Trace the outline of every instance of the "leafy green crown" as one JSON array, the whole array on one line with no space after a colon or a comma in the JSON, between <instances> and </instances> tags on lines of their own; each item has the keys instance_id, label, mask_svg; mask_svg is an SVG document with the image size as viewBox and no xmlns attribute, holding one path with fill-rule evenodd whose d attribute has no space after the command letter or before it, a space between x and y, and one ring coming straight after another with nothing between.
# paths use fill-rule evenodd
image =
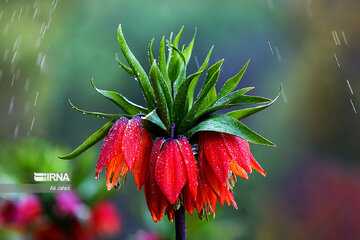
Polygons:
<instances>
[{"instance_id":1,"label":"leafy green crown","mask_svg":"<svg viewBox=\"0 0 360 240\"><path fill-rule=\"evenodd\" d=\"M226 81L218 94L215 87L219 77L223 59L208 68L212 47L198 71L188 76L186 70L191 56L196 34L196 29L192 40L187 46L183 45L181 51L178 46L183 27L172 41L172 33L170 39L165 41L164 35L160 42L158 61L155 59L152 50L153 38L148 47L148 55L151 66L149 76L131 51L125 39L120 24L118 30L118 41L122 52L129 66L116 59L120 67L133 78L137 80L143 93L147 107L141 106L132 102L121 94L116 92L98 89L91 80L92 86L99 94L112 101L123 110L126 114L109 114L85 111L74 106L69 99L69 104L78 111L84 113L110 119L103 127L93 134L82 144L71 153L59 158L68 159L76 157L104 137L116 119L122 116L130 118L142 113L145 126L154 136L170 136L171 126L175 124L175 135L184 135L189 138L199 131L214 131L228 133L243 138L249 142L273 146L273 143L251 130L239 121L270 106L277 99L279 95L273 100L264 97L244 95L254 87L247 87L235 91L248 65L249 60L236 75ZM258 106L240 109L223 114L213 114L218 110L232 107L253 104L263 104ZM207 69L206 76L200 91L195 99L194 97L195 88L200 77ZM168 49L168 56L166 57L166 45Z\"/></svg>"}]
</instances>

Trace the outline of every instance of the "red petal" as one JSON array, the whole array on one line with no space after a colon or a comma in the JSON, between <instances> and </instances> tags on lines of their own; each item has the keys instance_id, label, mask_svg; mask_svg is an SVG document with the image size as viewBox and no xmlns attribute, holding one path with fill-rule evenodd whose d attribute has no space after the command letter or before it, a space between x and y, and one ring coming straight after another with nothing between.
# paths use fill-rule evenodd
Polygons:
<instances>
[{"instance_id":1,"label":"red petal","mask_svg":"<svg viewBox=\"0 0 360 240\"><path fill-rule=\"evenodd\" d=\"M250 157L250 149L249 145L247 141L239 137L233 135L222 133L221 133L223 137L224 141L225 144L231 156L236 162L236 163L248 172L251 173L252 169L251 170Z\"/></svg>"},{"instance_id":2,"label":"red petal","mask_svg":"<svg viewBox=\"0 0 360 240\"><path fill-rule=\"evenodd\" d=\"M96 175L97 177L99 172L100 173L104 166L109 163L109 162L114 156L114 150L116 149L117 143L121 137L128 121L129 120L123 117L122 117L116 121L112 126L109 131L102 144L99 158L97 162L96 169ZM111 156L109 156L110 151L111 152L112 152ZM121 139L120 142L121 144Z\"/></svg>"},{"instance_id":3,"label":"red petal","mask_svg":"<svg viewBox=\"0 0 360 240\"><path fill-rule=\"evenodd\" d=\"M185 210L189 212L190 215L192 215L194 208L194 202L193 204L194 197L193 197L189 187L189 184L187 183L184 188L184 206Z\"/></svg>"},{"instance_id":4,"label":"red petal","mask_svg":"<svg viewBox=\"0 0 360 240\"><path fill-rule=\"evenodd\" d=\"M111 159L110 163L106 165L106 181L107 189L110 190L114 187L119 176L119 174L122 178L128 171L127 165L126 165L122 155L118 155Z\"/></svg>"},{"instance_id":5,"label":"red petal","mask_svg":"<svg viewBox=\"0 0 360 240\"><path fill-rule=\"evenodd\" d=\"M152 140L149 134L145 128L144 127L139 154L135 162L133 170L133 174L134 176L135 182L139 190L140 190L148 176L149 172L149 163L152 144Z\"/></svg>"},{"instance_id":6,"label":"red petal","mask_svg":"<svg viewBox=\"0 0 360 240\"><path fill-rule=\"evenodd\" d=\"M175 213L173 205L168 202L166 209L166 211L165 209L167 215L172 222L173 222L175 217Z\"/></svg>"},{"instance_id":7,"label":"red petal","mask_svg":"<svg viewBox=\"0 0 360 240\"><path fill-rule=\"evenodd\" d=\"M134 116L128 123L125 129L123 137L122 142L121 148L124 155L124 158L126 163L130 170L131 171L133 167L135 160L139 153L141 143L142 129L141 122L141 118L138 116Z\"/></svg>"},{"instance_id":8,"label":"red petal","mask_svg":"<svg viewBox=\"0 0 360 240\"><path fill-rule=\"evenodd\" d=\"M160 188L169 201L174 204L187 181L187 177L185 165L178 145L174 139L170 138L165 141L163 148L160 153L157 159L155 170L155 177L158 184Z\"/></svg>"},{"instance_id":9,"label":"red petal","mask_svg":"<svg viewBox=\"0 0 360 240\"><path fill-rule=\"evenodd\" d=\"M237 205L234 198L233 193L231 191L227 191L226 200L227 204L230 206L231 203L233 205L235 209L238 209Z\"/></svg>"},{"instance_id":10,"label":"red petal","mask_svg":"<svg viewBox=\"0 0 360 240\"><path fill-rule=\"evenodd\" d=\"M190 145L186 137L184 136L180 136L177 141L179 145L186 167L189 186L190 191L193 197L196 198L197 194L198 183L197 176L197 170L196 161Z\"/></svg>"},{"instance_id":11,"label":"red petal","mask_svg":"<svg viewBox=\"0 0 360 240\"><path fill-rule=\"evenodd\" d=\"M251 154L250 158L251 160L251 167L260 173L264 176L266 176L266 172L263 169Z\"/></svg>"},{"instance_id":12,"label":"red petal","mask_svg":"<svg viewBox=\"0 0 360 240\"><path fill-rule=\"evenodd\" d=\"M221 183L226 183L228 177L228 173L231 159L232 159L228 152L226 148L221 134L217 132L203 132L199 134L203 139L204 148L205 155L214 173Z\"/></svg>"},{"instance_id":13,"label":"red petal","mask_svg":"<svg viewBox=\"0 0 360 240\"><path fill-rule=\"evenodd\" d=\"M230 167L231 171L235 174L245 179L249 179L249 178L245 170L241 167L233 160L232 161Z\"/></svg>"},{"instance_id":14,"label":"red petal","mask_svg":"<svg viewBox=\"0 0 360 240\"><path fill-rule=\"evenodd\" d=\"M148 208L152 215L154 221L156 222L162 219L163 214L167 201L165 197L158 186L155 179L155 168L156 160L160 152L160 150L165 139L161 138L157 138L154 143L152 149L150 160L150 173L148 179L145 183L144 187L144 191Z\"/></svg>"}]
</instances>

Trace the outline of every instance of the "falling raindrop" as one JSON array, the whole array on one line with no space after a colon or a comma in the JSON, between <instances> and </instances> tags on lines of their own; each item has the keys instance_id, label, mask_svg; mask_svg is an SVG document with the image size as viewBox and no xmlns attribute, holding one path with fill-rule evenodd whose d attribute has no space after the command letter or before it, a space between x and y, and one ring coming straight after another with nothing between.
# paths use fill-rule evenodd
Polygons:
<instances>
[{"instance_id":1,"label":"falling raindrop","mask_svg":"<svg viewBox=\"0 0 360 240\"><path fill-rule=\"evenodd\" d=\"M13 57L11 61L11 63L12 65L15 61L16 57L18 53L18 51L15 51Z\"/></svg>"},{"instance_id":2,"label":"falling raindrop","mask_svg":"<svg viewBox=\"0 0 360 240\"><path fill-rule=\"evenodd\" d=\"M346 46L348 44L347 41L344 31L342 31L342 33L345 44Z\"/></svg>"},{"instance_id":3,"label":"falling raindrop","mask_svg":"<svg viewBox=\"0 0 360 240\"><path fill-rule=\"evenodd\" d=\"M278 47L275 47L275 51L277 56L277 58L279 62L282 61L282 58L279 51Z\"/></svg>"},{"instance_id":4,"label":"falling raindrop","mask_svg":"<svg viewBox=\"0 0 360 240\"><path fill-rule=\"evenodd\" d=\"M19 123L17 123L16 127L15 127L13 136L15 140L18 136L19 130Z\"/></svg>"},{"instance_id":5,"label":"falling raindrop","mask_svg":"<svg viewBox=\"0 0 360 240\"><path fill-rule=\"evenodd\" d=\"M350 102L355 113L356 115L357 112L353 103L352 99L350 99Z\"/></svg>"},{"instance_id":6,"label":"falling raindrop","mask_svg":"<svg viewBox=\"0 0 360 240\"><path fill-rule=\"evenodd\" d=\"M21 7L20 10L18 17L18 20L20 20L23 9L23 7Z\"/></svg>"},{"instance_id":7,"label":"falling raindrop","mask_svg":"<svg viewBox=\"0 0 360 240\"><path fill-rule=\"evenodd\" d=\"M351 86L349 80L347 80L347 83L350 90L351 94L353 94L353 91Z\"/></svg>"},{"instance_id":8,"label":"falling raindrop","mask_svg":"<svg viewBox=\"0 0 360 240\"><path fill-rule=\"evenodd\" d=\"M340 65L336 54L334 52L334 57L339 68L340 68Z\"/></svg>"},{"instance_id":9,"label":"falling raindrop","mask_svg":"<svg viewBox=\"0 0 360 240\"><path fill-rule=\"evenodd\" d=\"M15 98L15 96L12 96L11 99L9 106L8 113L10 116L13 110Z\"/></svg>"},{"instance_id":10,"label":"falling raindrop","mask_svg":"<svg viewBox=\"0 0 360 240\"><path fill-rule=\"evenodd\" d=\"M14 72L12 76L11 87L14 85L15 78L15 75Z\"/></svg>"},{"instance_id":11,"label":"falling raindrop","mask_svg":"<svg viewBox=\"0 0 360 240\"><path fill-rule=\"evenodd\" d=\"M0 11L0 20L1 20L3 15L3 11Z\"/></svg>"},{"instance_id":12,"label":"falling raindrop","mask_svg":"<svg viewBox=\"0 0 360 240\"><path fill-rule=\"evenodd\" d=\"M332 31L332 35L334 39L335 44L336 46L340 46L341 45L338 35L336 31Z\"/></svg>"},{"instance_id":13,"label":"falling raindrop","mask_svg":"<svg viewBox=\"0 0 360 240\"><path fill-rule=\"evenodd\" d=\"M195 62L198 69L200 68L199 62L197 56L194 56Z\"/></svg>"},{"instance_id":14,"label":"falling raindrop","mask_svg":"<svg viewBox=\"0 0 360 240\"><path fill-rule=\"evenodd\" d=\"M3 70L0 70L0 82L1 82L3 74Z\"/></svg>"},{"instance_id":15,"label":"falling raindrop","mask_svg":"<svg viewBox=\"0 0 360 240\"><path fill-rule=\"evenodd\" d=\"M33 15L32 19L33 21L38 13L38 8L35 8L34 14Z\"/></svg>"},{"instance_id":16,"label":"falling raindrop","mask_svg":"<svg viewBox=\"0 0 360 240\"><path fill-rule=\"evenodd\" d=\"M38 98L39 92L40 91L37 91L36 96L34 102L34 106L36 106Z\"/></svg>"},{"instance_id":17,"label":"falling raindrop","mask_svg":"<svg viewBox=\"0 0 360 240\"><path fill-rule=\"evenodd\" d=\"M44 54L40 64L40 69L43 70L45 63L46 54Z\"/></svg>"},{"instance_id":18,"label":"falling raindrop","mask_svg":"<svg viewBox=\"0 0 360 240\"><path fill-rule=\"evenodd\" d=\"M33 128L34 124L35 118L34 116L31 123L30 132L31 132Z\"/></svg>"},{"instance_id":19,"label":"falling raindrop","mask_svg":"<svg viewBox=\"0 0 360 240\"><path fill-rule=\"evenodd\" d=\"M274 54L270 41L268 41L268 46L269 44L270 51L272 55Z\"/></svg>"}]
</instances>

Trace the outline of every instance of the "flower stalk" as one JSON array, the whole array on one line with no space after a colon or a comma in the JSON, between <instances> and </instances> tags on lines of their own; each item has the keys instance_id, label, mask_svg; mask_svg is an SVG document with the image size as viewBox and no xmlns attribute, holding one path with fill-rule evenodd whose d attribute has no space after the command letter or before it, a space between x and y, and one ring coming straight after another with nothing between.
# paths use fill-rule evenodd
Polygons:
<instances>
[{"instance_id":1,"label":"flower stalk","mask_svg":"<svg viewBox=\"0 0 360 240\"><path fill-rule=\"evenodd\" d=\"M177 210L175 212L175 228L176 240L186 240L186 231L185 214L185 210L183 206L182 206Z\"/></svg>"}]
</instances>

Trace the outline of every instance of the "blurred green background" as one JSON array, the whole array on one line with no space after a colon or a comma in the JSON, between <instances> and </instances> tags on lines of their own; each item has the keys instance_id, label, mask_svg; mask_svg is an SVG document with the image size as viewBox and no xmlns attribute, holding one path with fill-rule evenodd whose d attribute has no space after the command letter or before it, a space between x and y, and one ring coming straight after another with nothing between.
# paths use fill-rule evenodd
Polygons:
<instances>
[{"instance_id":1,"label":"blurred green background","mask_svg":"<svg viewBox=\"0 0 360 240\"><path fill-rule=\"evenodd\" d=\"M148 72L150 68L147 58L147 44L155 36L155 47L164 33L168 38L171 32L177 32L184 24L183 43L190 42L195 26L198 31L188 73L197 70L196 58L201 63L211 46L215 46L210 64L225 58L218 86L238 72L247 60L252 59L239 87L254 86L253 94L274 98L282 82L284 91L278 102L268 109L245 120L246 124L277 144L276 148L251 145L253 154L269 175L265 178L254 172L249 181L239 180L234 194L240 210L225 206L217 210L215 221L199 221L196 214L187 217L189 239L360 239L360 229L357 218L360 213L359 199L360 195L359 145L360 133L359 121L360 101L359 63L360 59L360 2L355 0L341 1L326 0L314 1L256 0L252 1L216 0L182 1L141 0L13 1L2 0L0 4L0 172L12 176L31 169L38 171L36 166L29 167L32 158L42 151L49 152L43 158L37 157L40 171L57 171L54 166L78 164L84 175L76 186L80 196L91 205L101 199L109 199L118 207L122 220L122 226L115 239L140 239L139 230L156 233L159 238L172 239L174 226L165 219L157 224L152 222L142 192L137 192L133 180L129 180L121 190L107 193L104 177L97 181L93 179L99 145L85 158L63 163L55 156L67 152L80 143L103 124L105 120L77 113L68 106L67 99L71 99L75 105L89 110L116 113L118 108L94 92L90 84L91 77L100 88L119 91L138 104L144 103L138 84L119 68L115 60L115 53L121 53L117 43L116 30L120 22L131 49ZM85 193L95 188L100 192L89 197ZM78 168L69 168L75 176ZM54 163L47 168L43 161ZM15 164L20 170L14 170Z\"/></svg>"}]
</instances>

